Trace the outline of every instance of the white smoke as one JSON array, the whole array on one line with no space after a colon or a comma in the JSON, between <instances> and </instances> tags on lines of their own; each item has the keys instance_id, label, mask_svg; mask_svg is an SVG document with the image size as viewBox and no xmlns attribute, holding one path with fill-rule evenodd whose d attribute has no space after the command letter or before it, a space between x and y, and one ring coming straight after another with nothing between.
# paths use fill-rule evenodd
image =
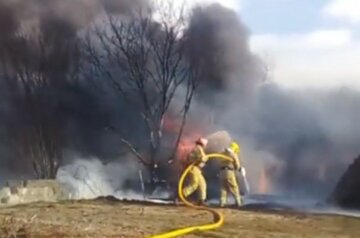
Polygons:
<instances>
[{"instance_id":1,"label":"white smoke","mask_svg":"<svg viewBox=\"0 0 360 238\"><path fill-rule=\"evenodd\" d=\"M79 157L71 163L59 168L58 174L56 179L69 190L71 199L91 199L103 196L113 196L119 199L143 199L143 195L133 192L129 192L124 189L126 183L129 179L133 180L137 178L139 173L139 166L135 158L124 160L122 157L121 161L115 161L105 164L96 158L83 158ZM141 182L139 178L139 187Z\"/></svg>"}]
</instances>

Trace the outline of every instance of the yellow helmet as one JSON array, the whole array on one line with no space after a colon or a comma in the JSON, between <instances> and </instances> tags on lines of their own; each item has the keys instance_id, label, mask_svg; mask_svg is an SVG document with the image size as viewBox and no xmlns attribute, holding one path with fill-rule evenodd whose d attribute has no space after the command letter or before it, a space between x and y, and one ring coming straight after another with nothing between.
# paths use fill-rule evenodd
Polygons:
<instances>
[{"instance_id":1,"label":"yellow helmet","mask_svg":"<svg viewBox=\"0 0 360 238\"><path fill-rule=\"evenodd\" d=\"M239 154L240 152L240 147L236 142L232 142L230 146L230 148L235 154Z\"/></svg>"}]
</instances>

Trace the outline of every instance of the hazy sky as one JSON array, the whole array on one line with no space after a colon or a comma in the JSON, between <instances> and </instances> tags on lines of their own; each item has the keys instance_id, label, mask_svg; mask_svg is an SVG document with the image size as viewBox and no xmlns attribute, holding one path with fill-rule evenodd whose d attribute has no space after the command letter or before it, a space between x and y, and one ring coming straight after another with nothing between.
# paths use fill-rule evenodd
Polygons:
<instances>
[{"instance_id":1,"label":"hazy sky","mask_svg":"<svg viewBox=\"0 0 360 238\"><path fill-rule=\"evenodd\" d=\"M218 2L237 11L252 33L251 44L253 51L262 56L269 66L273 80L286 87L315 87L319 88L339 86L346 86L360 89L360 0L187 0L191 2Z\"/></svg>"}]
</instances>

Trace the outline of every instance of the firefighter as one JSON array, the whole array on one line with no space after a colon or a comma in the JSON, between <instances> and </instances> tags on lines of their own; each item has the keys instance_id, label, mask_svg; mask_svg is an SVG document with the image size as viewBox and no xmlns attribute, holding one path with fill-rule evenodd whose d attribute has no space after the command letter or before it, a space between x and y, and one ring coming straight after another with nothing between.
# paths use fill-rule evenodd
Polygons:
<instances>
[{"instance_id":1,"label":"firefighter","mask_svg":"<svg viewBox=\"0 0 360 238\"><path fill-rule=\"evenodd\" d=\"M242 206L242 200L240 194L236 173L236 171L241 170L240 161L238 156L240 152L240 147L236 142L232 142L230 146L224 150L223 154L232 158L234 161L221 160L220 165L220 175L219 173L220 181L220 206L223 207L225 206L227 199L227 192L229 191L233 196L238 207Z\"/></svg>"},{"instance_id":2,"label":"firefighter","mask_svg":"<svg viewBox=\"0 0 360 238\"><path fill-rule=\"evenodd\" d=\"M208 142L208 140L204 138L200 138L195 142L196 146L189 154L187 158L187 165L191 164L195 162L195 166L189 171L189 180L190 180L188 185L184 187L183 192L183 196L187 197L194 193L196 190L199 194L199 205L204 205L207 195L207 187L205 179L202 173L202 169L206 163L206 158L204 158L205 154L204 150Z\"/></svg>"}]
</instances>

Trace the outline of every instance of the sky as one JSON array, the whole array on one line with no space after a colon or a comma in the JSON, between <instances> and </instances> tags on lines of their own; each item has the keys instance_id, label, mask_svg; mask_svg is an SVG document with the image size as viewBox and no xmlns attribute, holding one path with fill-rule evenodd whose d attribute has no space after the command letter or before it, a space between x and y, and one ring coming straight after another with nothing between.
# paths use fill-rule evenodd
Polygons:
<instances>
[{"instance_id":1,"label":"sky","mask_svg":"<svg viewBox=\"0 0 360 238\"><path fill-rule=\"evenodd\" d=\"M269 76L272 80L285 87L292 88L323 88L346 87L360 89L360 0L187 0L193 3L217 2L238 12L239 16L249 29L251 33L250 43L252 50L256 53L267 63L269 70Z\"/></svg>"}]
</instances>

